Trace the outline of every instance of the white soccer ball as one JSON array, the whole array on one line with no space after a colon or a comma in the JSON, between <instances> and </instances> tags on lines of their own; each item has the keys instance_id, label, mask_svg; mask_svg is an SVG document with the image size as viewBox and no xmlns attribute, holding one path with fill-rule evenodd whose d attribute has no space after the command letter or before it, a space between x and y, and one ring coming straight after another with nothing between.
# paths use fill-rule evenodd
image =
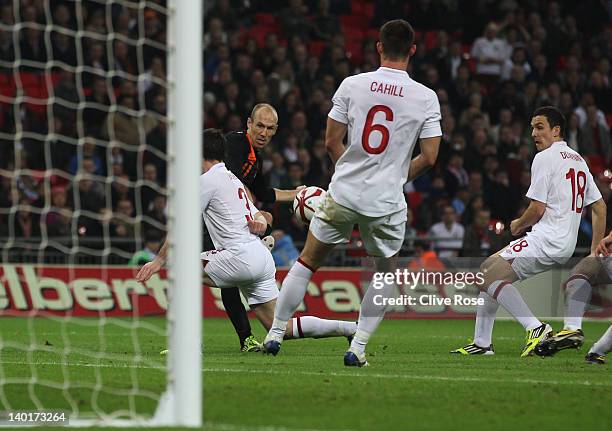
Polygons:
<instances>
[{"instance_id":1,"label":"white soccer ball","mask_svg":"<svg viewBox=\"0 0 612 431\"><path fill-rule=\"evenodd\" d=\"M312 219L316 210L322 202L327 191L315 186L311 186L303 189L299 192L294 199L293 206L293 210L296 218L304 224L308 225Z\"/></svg>"}]
</instances>

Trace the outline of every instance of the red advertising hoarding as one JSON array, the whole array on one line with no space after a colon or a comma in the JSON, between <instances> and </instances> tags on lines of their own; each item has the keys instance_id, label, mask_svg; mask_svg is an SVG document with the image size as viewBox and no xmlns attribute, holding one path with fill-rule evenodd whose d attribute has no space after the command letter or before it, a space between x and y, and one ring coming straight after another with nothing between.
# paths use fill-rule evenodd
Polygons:
<instances>
[{"instance_id":1,"label":"red advertising hoarding","mask_svg":"<svg viewBox=\"0 0 612 431\"><path fill-rule=\"evenodd\" d=\"M7 316L50 314L58 315L119 317L161 315L165 314L167 308L170 282L166 278L166 271L155 275L144 284L135 281L136 269L130 267L56 266L45 266L13 264L2 264L0 268L0 315ZM303 303L298 310L298 314L308 314L328 318L357 319L362 293L370 282L371 273L357 269L324 269L316 272L313 276ZM418 292L428 303L409 306L398 306L389 310L386 318L427 318L431 319L448 318L473 318L475 309L472 305L440 304L439 298L451 297L456 292L449 286L428 285L418 287ZM204 286L203 308L205 317L225 317L219 289ZM603 306L587 314L592 317L612 317L612 306ZM282 269L277 271L277 281L280 285L288 271Z\"/></svg>"}]
</instances>

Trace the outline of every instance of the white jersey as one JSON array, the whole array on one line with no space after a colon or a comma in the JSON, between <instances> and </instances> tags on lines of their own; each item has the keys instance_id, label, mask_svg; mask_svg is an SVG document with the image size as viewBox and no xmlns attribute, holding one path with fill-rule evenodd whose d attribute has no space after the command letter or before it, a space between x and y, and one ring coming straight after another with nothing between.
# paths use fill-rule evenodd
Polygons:
<instances>
[{"instance_id":1,"label":"white jersey","mask_svg":"<svg viewBox=\"0 0 612 431\"><path fill-rule=\"evenodd\" d=\"M250 200L241 181L230 171L226 168L224 163L219 163L200 176L200 193L201 211L207 228L216 249L230 249L235 246L259 239L249 231L247 221L252 218L259 211Z\"/></svg>"},{"instance_id":2,"label":"white jersey","mask_svg":"<svg viewBox=\"0 0 612 431\"><path fill-rule=\"evenodd\" d=\"M406 72L392 68L380 67L377 71L360 74L346 78L340 85L333 98L333 106L328 115L331 119L348 125L348 141L346 150L337 162L329 188L332 198L339 204L366 216L377 217L393 213L406 208L403 186L407 179L410 162L417 139L441 136L439 103L435 92L410 78Z\"/></svg>"},{"instance_id":3,"label":"white jersey","mask_svg":"<svg viewBox=\"0 0 612 431\"><path fill-rule=\"evenodd\" d=\"M587 165L580 155L569 147L563 140L554 143L547 149L540 152L535 156L531 169L531 183L526 195L529 198L546 204L546 209L544 215L533 227L527 237L537 237L541 244L543 253L549 258L558 263L563 263L571 257L575 249L576 241L583 210L589 205L602 198Z\"/></svg>"}]
</instances>

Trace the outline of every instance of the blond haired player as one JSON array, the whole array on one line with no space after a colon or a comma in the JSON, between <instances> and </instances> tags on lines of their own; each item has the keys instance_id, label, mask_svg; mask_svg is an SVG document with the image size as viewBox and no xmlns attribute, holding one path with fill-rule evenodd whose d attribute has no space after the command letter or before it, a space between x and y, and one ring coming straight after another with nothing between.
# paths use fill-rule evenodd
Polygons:
<instances>
[{"instance_id":1,"label":"blond haired player","mask_svg":"<svg viewBox=\"0 0 612 431\"><path fill-rule=\"evenodd\" d=\"M335 171L325 199L312 220L304 250L284 280L276 308L274 322L264 342L264 350L274 355L278 353L290 319L302 300L312 275L322 264L335 245L347 239L354 225L358 224L368 254L376 258L377 271L394 271L398 252L403 244L406 218L406 205L402 187L405 182L416 178L436 162L441 135L439 103L435 92L411 79L406 71L410 57L415 53L414 32L409 23L403 20L394 20L383 24L377 49L381 59L381 66L378 70L349 77L342 82L332 100L334 105L328 115L326 134L326 146L331 158L335 163ZM396 288L390 284L379 290L369 288L362 301L357 332L343 360L346 366L366 366L365 346L384 316L385 307L372 300L375 295L391 296ZM420 142L421 154L411 160L416 141ZM342 144L348 132L347 147Z\"/></svg>"},{"instance_id":2,"label":"blond haired player","mask_svg":"<svg viewBox=\"0 0 612 431\"><path fill-rule=\"evenodd\" d=\"M225 148L225 140L220 130L208 129L204 131L204 148L203 173L200 178L200 198L202 215L216 249L202 253L205 274L204 283L214 287L225 288L238 287L247 300L249 305L266 330L271 327L278 290L275 280L275 265L270 251L257 236L266 230L268 221L263 213L256 208L250 199L243 184L223 163ZM286 338L296 338L313 337L317 338L343 336L351 339L356 329L356 323L333 320L325 320L310 316L293 318L289 323ZM168 241L166 241L156 258L142 267L136 276L140 282L148 280L152 274L160 270L167 256Z\"/></svg>"}]
</instances>

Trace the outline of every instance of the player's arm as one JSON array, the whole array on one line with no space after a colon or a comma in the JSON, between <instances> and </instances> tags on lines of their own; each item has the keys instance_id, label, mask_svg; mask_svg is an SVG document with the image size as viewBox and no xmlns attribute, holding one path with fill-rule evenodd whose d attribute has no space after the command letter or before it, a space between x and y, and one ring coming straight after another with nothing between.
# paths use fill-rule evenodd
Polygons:
<instances>
[{"instance_id":1,"label":"player's arm","mask_svg":"<svg viewBox=\"0 0 612 431\"><path fill-rule=\"evenodd\" d=\"M595 254L597 256L604 257L609 256L612 251L612 230L606 237L601 240L596 249Z\"/></svg>"},{"instance_id":2,"label":"player's arm","mask_svg":"<svg viewBox=\"0 0 612 431\"><path fill-rule=\"evenodd\" d=\"M163 245L153 261L146 263L138 272L136 276L137 281L142 282L146 281L154 274L160 271L166 261L169 245L167 237Z\"/></svg>"},{"instance_id":3,"label":"player's arm","mask_svg":"<svg viewBox=\"0 0 612 431\"><path fill-rule=\"evenodd\" d=\"M328 153L333 163L336 164L337 160L342 156L346 148L343 143L343 141L348 129L347 124L341 123L329 117L327 119L327 126L325 138L325 145Z\"/></svg>"},{"instance_id":4,"label":"player's arm","mask_svg":"<svg viewBox=\"0 0 612 431\"><path fill-rule=\"evenodd\" d=\"M546 209L546 203L535 200L532 199L528 207L524 212L519 218L512 221L510 225L511 232L514 236L518 236L528 228L532 226L538 222L542 217Z\"/></svg>"},{"instance_id":5,"label":"player's arm","mask_svg":"<svg viewBox=\"0 0 612 431\"><path fill-rule=\"evenodd\" d=\"M253 197L257 198L257 200L266 203L273 203L277 201L282 202L288 202L293 200L299 191L306 187L305 185L300 186L293 190L285 190L268 187L262 175L257 175L254 181L251 189L247 189L250 199L254 201Z\"/></svg>"},{"instance_id":6,"label":"player's arm","mask_svg":"<svg viewBox=\"0 0 612 431\"><path fill-rule=\"evenodd\" d=\"M306 187L305 185L301 185L296 188L297 189L292 190L288 190L274 189L275 194L276 198L276 201L282 201L286 202L289 201L293 201L298 192Z\"/></svg>"},{"instance_id":7,"label":"player's arm","mask_svg":"<svg viewBox=\"0 0 612 431\"><path fill-rule=\"evenodd\" d=\"M441 140L441 136L419 139L419 143L421 151L422 152L411 160L408 173L408 181L412 181L417 178L428 170L433 167L437 159Z\"/></svg>"},{"instance_id":8,"label":"player's arm","mask_svg":"<svg viewBox=\"0 0 612 431\"><path fill-rule=\"evenodd\" d=\"M593 231L592 236L591 252L595 253L605 234L606 223L607 209L606 205L603 199L600 199L595 202L591 204L592 230Z\"/></svg>"}]
</instances>

